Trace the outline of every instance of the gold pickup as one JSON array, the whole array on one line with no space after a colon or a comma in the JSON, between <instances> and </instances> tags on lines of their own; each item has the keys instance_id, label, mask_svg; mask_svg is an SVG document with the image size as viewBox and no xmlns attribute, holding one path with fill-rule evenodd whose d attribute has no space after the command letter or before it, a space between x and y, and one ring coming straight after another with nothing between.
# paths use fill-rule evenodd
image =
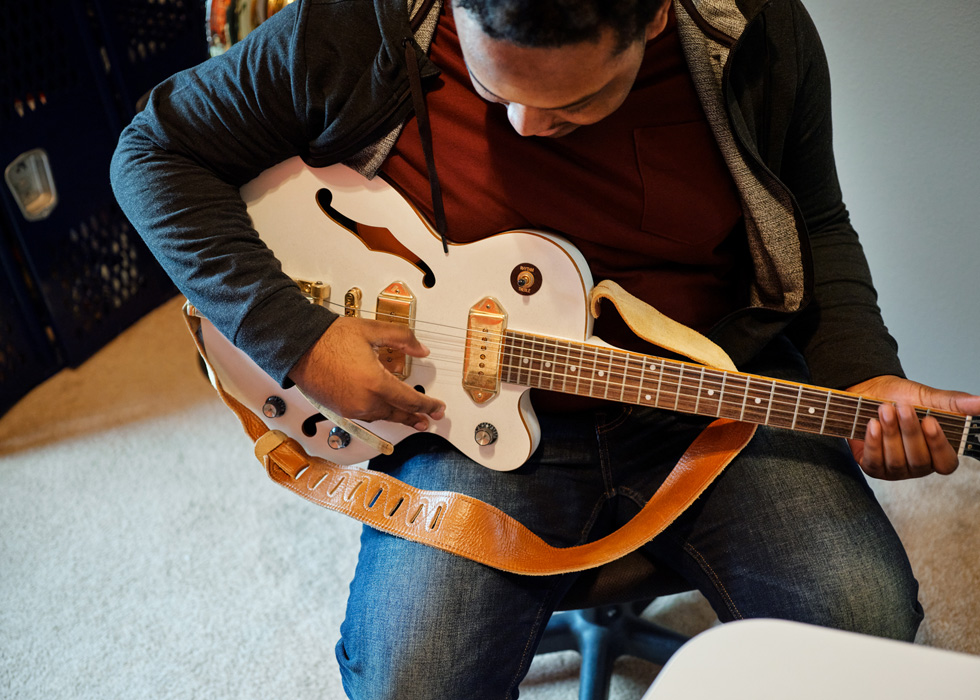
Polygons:
<instances>
[{"instance_id":1,"label":"gold pickup","mask_svg":"<svg viewBox=\"0 0 980 700\"><path fill-rule=\"evenodd\" d=\"M499 392L500 361L507 316L496 300L490 297L486 297L471 308L468 317L463 373L463 388L478 405L487 402Z\"/></svg>"},{"instance_id":2,"label":"gold pickup","mask_svg":"<svg viewBox=\"0 0 980 700\"><path fill-rule=\"evenodd\" d=\"M403 282L393 282L378 295L376 319L380 321L405 325L410 328L414 328L416 298ZM411 357L406 355L403 351L396 350L390 347L380 348L379 358L387 369L398 378L404 380L409 376L411 368Z\"/></svg>"}]
</instances>

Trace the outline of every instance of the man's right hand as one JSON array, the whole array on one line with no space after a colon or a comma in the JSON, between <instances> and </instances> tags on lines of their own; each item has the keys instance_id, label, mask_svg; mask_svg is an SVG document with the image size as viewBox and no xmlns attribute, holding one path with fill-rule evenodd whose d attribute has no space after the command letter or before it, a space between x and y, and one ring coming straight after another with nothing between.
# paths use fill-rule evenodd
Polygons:
<instances>
[{"instance_id":1,"label":"man's right hand","mask_svg":"<svg viewBox=\"0 0 980 700\"><path fill-rule=\"evenodd\" d=\"M346 418L367 421L382 420L404 424L421 431L427 429L430 419L439 420L444 416L445 404L418 391L399 380L382 365L377 352L380 348L389 347L415 357L425 357L430 353L406 326L350 317L339 317L292 369L290 377L300 389L314 400Z\"/></svg>"}]
</instances>

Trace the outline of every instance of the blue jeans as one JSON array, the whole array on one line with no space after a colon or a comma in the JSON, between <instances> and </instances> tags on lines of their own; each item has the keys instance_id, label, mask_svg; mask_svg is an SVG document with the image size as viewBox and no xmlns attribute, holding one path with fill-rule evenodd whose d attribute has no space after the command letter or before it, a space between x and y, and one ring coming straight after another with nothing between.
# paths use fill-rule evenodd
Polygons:
<instances>
[{"instance_id":1,"label":"blue jeans","mask_svg":"<svg viewBox=\"0 0 980 700\"><path fill-rule=\"evenodd\" d=\"M660 564L679 572L706 596L721 620L764 617L788 619L911 641L922 618L915 580L902 545L842 440L760 428L754 440L696 503L643 550ZM509 574L365 527L337 653L346 692L352 698L515 699L546 623L577 574L537 577ZM420 488L460 491L498 506L554 546L573 546L603 536L633 516L655 491L706 420L646 408L612 406L587 412L541 415L542 443L529 462L516 471L499 473L474 464L437 438L422 434L403 442L393 457L375 460L372 465ZM781 345L750 372L804 381L805 375L798 357Z\"/></svg>"}]
</instances>

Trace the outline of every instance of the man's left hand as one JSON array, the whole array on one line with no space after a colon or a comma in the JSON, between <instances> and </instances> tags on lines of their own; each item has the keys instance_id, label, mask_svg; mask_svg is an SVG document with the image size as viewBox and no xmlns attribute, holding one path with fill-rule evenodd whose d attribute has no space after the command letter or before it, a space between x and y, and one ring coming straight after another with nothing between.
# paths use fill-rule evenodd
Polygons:
<instances>
[{"instance_id":1,"label":"man's left hand","mask_svg":"<svg viewBox=\"0 0 980 700\"><path fill-rule=\"evenodd\" d=\"M848 391L880 399L885 402L879 407L878 418L869 421L863 441L849 440L852 452L864 471L872 477L888 480L895 480L919 477L935 472L942 474L951 474L958 467L958 456L934 417L927 417L920 421L913 406L971 415L980 415L980 397L961 392L940 390L895 376L880 376L853 386Z\"/></svg>"}]
</instances>

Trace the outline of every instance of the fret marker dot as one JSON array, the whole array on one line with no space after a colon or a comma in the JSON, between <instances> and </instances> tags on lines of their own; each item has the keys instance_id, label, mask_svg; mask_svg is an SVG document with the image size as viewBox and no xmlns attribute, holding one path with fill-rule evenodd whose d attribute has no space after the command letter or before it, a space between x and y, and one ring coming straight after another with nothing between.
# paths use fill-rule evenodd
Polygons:
<instances>
[{"instance_id":1,"label":"fret marker dot","mask_svg":"<svg viewBox=\"0 0 980 700\"><path fill-rule=\"evenodd\" d=\"M551 363L549 362L545 362L545 366L546 368L550 368L551 367Z\"/></svg>"},{"instance_id":2,"label":"fret marker dot","mask_svg":"<svg viewBox=\"0 0 980 700\"><path fill-rule=\"evenodd\" d=\"M529 364L529 360L528 358L524 358L523 361L524 364Z\"/></svg>"},{"instance_id":3,"label":"fret marker dot","mask_svg":"<svg viewBox=\"0 0 980 700\"><path fill-rule=\"evenodd\" d=\"M715 392L711 389L710 388L707 392L708 396L713 396Z\"/></svg>"},{"instance_id":4,"label":"fret marker dot","mask_svg":"<svg viewBox=\"0 0 980 700\"><path fill-rule=\"evenodd\" d=\"M754 401L755 404L761 404L762 400L759 398L755 398Z\"/></svg>"},{"instance_id":5,"label":"fret marker dot","mask_svg":"<svg viewBox=\"0 0 980 700\"><path fill-rule=\"evenodd\" d=\"M649 401L652 400L652 396L650 394L646 394L645 396L645 400Z\"/></svg>"},{"instance_id":6,"label":"fret marker dot","mask_svg":"<svg viewBox=\"0 0 980 700\"><path fill-rule=\"evenodd\" d=\"M602 370L599 370L598 372L598 376L603 377L605 374L606 373Z\"/></svg>"},{"instance_id":7,"label":"fret marker dot","mask_svg":"<svg viewBox=\"0 0 980 700\"><path fill-rule=\"evenodd\" d=\"M656 365L651 363L651 364L648 365L648 367L651 371L655 371L657 368L657 366Z\"/></svg>"},{"instance_id":8,"label":"fret marker dot","mask_svg":"<svg viewBox=\"0 0 980 700\"><path fill-rule=\"evenodd\" d=\"M811 408L808 408L808 413L812 415L813 414L815 413L815 409L813 407L809 407Z\"/></svg>"},{"instance_id":9,"label":"fret marker dot","mask_svg":"<svg viewBox=\"0 0 980 700\"><path fill-rule=\"evenodd\" d=\"M569 368L571 372L573 372L577 371L577 367L573 366L572 366Z\"/></svg>"}]
</instances>

